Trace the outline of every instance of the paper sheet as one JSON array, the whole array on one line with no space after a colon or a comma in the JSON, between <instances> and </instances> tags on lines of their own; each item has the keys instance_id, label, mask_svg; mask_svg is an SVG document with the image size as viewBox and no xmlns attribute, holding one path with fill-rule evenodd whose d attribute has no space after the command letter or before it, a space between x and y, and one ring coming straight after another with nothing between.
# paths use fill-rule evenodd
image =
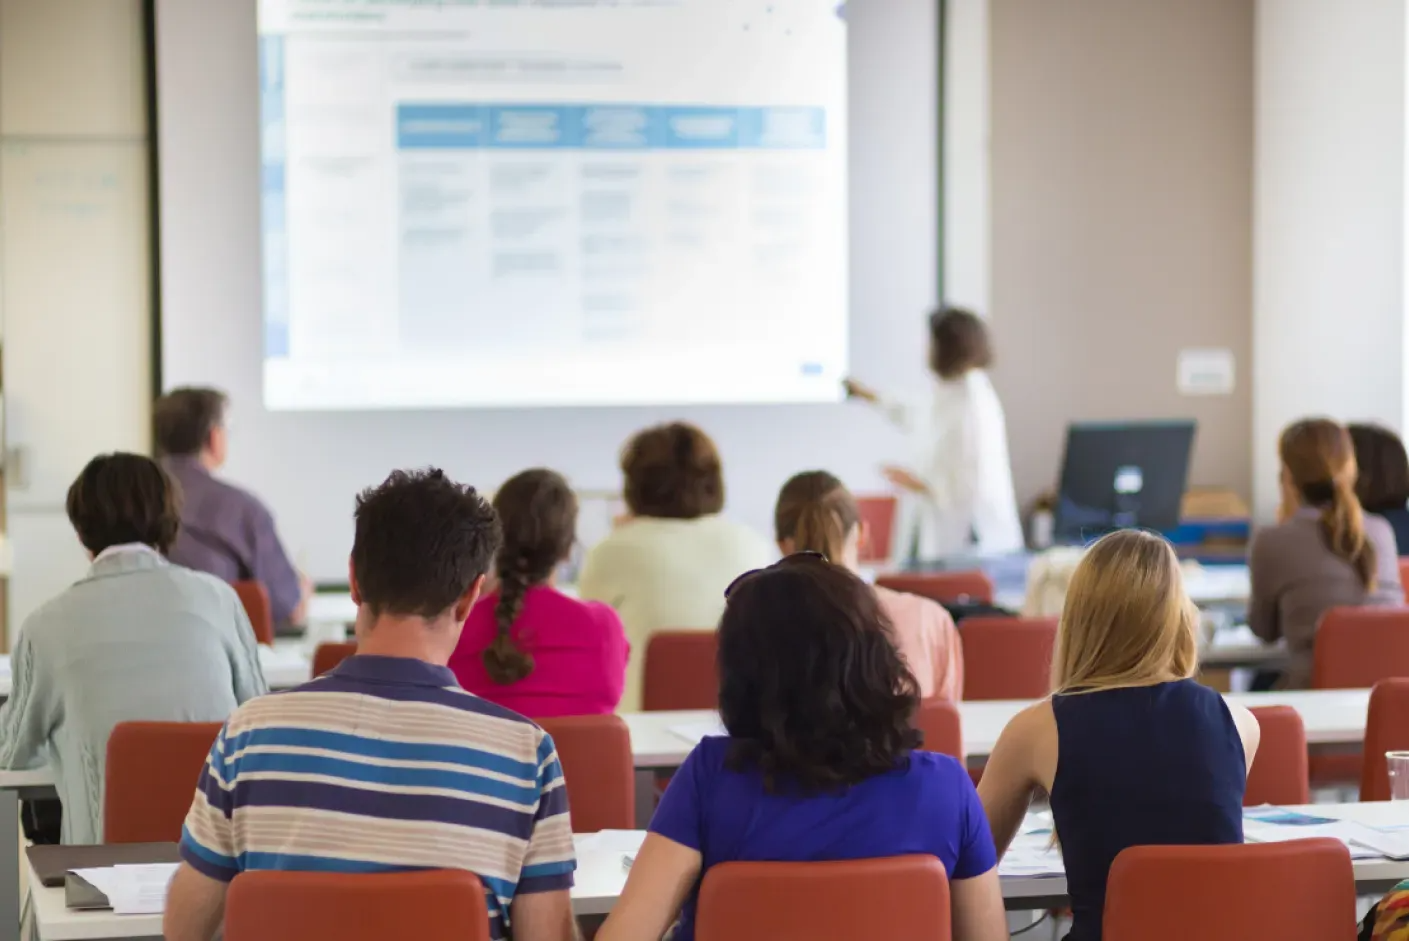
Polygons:
<instances>
[{"instance_id":1,"label":"paper sheet","mask_svg":"<svg viewBox=\"0 0 1409 941\"><path fill-rule=\"evenodd\" d=\"M77 869L71 871L90 883L107 897L116 915L161 914L164 910L168 886L179 864L164 863L160 864L132 864L101 868Z\"/></svg>"},{"instance_id":2,"label":"paper sheet","mask_svg":"<svg viewBox=\"0 0 1409 941\"><path fill-rule=\"evenodd\" d=\"M669 726L667 731L696 746L705 736L717 736L728 735L722 724L717 721L705 722L685 723Z\"/></svg>"},{"instance_id":3,"label":"paper sheet","mask_svg":"<svg viewBox=\"0 0 1409 941\"><path fill-rule=\"evenodd\" d=\"M595 833L574 835L574 845L578 854L605 852L615 852L634 855L638 852L646 834L644 830L605 830Z\"/></svg>"}]
</instances>

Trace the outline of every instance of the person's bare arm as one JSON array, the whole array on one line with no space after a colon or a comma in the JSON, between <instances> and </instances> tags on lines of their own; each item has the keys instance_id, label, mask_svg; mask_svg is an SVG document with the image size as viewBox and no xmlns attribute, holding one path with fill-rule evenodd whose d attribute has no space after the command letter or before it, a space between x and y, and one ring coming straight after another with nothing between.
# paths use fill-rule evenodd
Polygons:
<instances>
[{"instance_id":1,"label":"person's bare arm","mask_svg":"<svg viewBox=\"0 0 1409 941\"><path fill-rule=\"evenodd\" d=\"M573 913L569 889L516 895L511 904L510 913L513 941L578 941L579 937Z\"/></svg>"},{"instance_id":2,"label":"person's bare arm","mask_svg":"<svg viewBox=\"0 0 1409 941\"><path fill-rule=\"evenodd\" d=\"M211 878L197 871L188 864L182 863L176 872L169 887L163 923L163 935L166 941L212 941L222 923L228 884Z\"/></svg>"},{"instance_id":3,"label":"person's bare arm","mask_svg":"<svg viewBox=\"0 0 1409 941\"><path fill-rule=\"evenodd\" d=\"M658 941L678 916L681 906L701 874L702 857L699 852L655 833L649 833L633 864L622 894L597 936L597 941Z\"/></svg>"},{"instance_id":4,"label":"person's bare arm","mask_svg":"<svg viewBox=\"0 0 1409 941\"><path fill-rule=\"evenodd\" d=\"M1002 732L985 767L978 790L989 823L998 857L1002 857L1018 832L1035 792L1039 789L1050 789L1056 765L1056 725L1050 702L1045 700L1020 712Z\"/></svg>"},{"instance_id":5,"label":"person's bare arm","mask_svg":"<svg viewBox=\"0 0 1409 941\"><path fill-rule=\"evenodd\" d=\"M1251 771L1260 742L1261 731L1259 722L1255 715L1248 709L1238 704L1227 702L1227 707L1238 731L1242 743L1248 770Z\"/></svg>"},{"instance_id":6,"label":"person's bare arm","mask_svg":"<svg viewBox=\"0 0 1409 941\"><path fill-rule=\"evenodd\" d=\"M1006 941L1009 937L997 867L981 875L969 879L955 880L950 882L952 932L954 941Z\"/></svg>"}]
</instances>

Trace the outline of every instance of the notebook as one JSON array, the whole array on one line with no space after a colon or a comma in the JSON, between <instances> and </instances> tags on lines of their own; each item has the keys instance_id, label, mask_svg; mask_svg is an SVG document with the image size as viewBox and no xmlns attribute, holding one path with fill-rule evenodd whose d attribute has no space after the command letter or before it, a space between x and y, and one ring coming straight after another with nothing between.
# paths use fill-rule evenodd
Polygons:
<instances>
[{"instance_id":1,"label":"notebook","mask_svg":"<svg viewBox=\"0 0 1409 941\"><path fill-rule=\"evenodd\" d=\"M43 886L53 888L66 885L66 873L74 869L100 868L124 864L173 863L180 862L178 846L175 842L96 845L39 845L27 847L26 853L36 876Z\"/></svg>"}]
</instances>

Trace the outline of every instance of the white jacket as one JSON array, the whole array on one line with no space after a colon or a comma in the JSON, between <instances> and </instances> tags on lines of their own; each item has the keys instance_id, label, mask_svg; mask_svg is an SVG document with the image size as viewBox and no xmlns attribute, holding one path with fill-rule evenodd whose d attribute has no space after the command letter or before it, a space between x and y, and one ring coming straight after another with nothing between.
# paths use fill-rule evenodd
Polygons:
<instances>
[{"instance_id":1,"label":"white jacket","mask_svg":"<svg viewBox=\"0 0 1409 941\"><path fill-rule=\"evenodd\" d=\"M956 380L935 380L933 400L927 409L884 403L885 412L911 437L914 448L914 473L929 486L929 494L906 494L900 498L892 559L909 559L913 547L925 561L976 552L987 556L1023 550L1024 542L1011 471L1004 412L988 375L983 370L972 370Z\"/></svg>"}]
</instances>

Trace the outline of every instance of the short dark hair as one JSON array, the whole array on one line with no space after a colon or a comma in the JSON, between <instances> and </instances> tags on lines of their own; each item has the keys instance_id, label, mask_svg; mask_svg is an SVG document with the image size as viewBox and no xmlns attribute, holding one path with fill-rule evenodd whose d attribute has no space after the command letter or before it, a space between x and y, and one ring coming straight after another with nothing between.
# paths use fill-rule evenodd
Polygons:
<instances>
[{"instance_id":1,"label":"short dark hair","mask_svg":"<svg viewBox=\"0 0 1409 941\"><path fill-rule=\"evenodd\" d=\"M836 790L903 766L922 739L911 723L919 702L918 685L895 647L892 627L872 589L848 570L811 555L796 555L743 578L732 587L719 628L720 716L731 737L728 764L734 770L758 769L770 793L793 788L805 793Z\"/></svg>"},{"instance_id":2,"label":"short dark hair","mask_svg":"<svg viewBox=\"0 0 1409 941\"><path fill-rule=\"evenodd\" d=\"M945 307L931 314L929 323L931 336L931 367L942 379L957 379L973 369L986 369L992 365L992 351L988 330L982 319L970 311L953 307Z\"/></svg>"},{"instance_id":3,"label":"short dark hair","mask_svg":"<svg viewBox=\"0 0 1409 941\"><path fill-rule=\"evenodd\" d=\"M153 416L154 436L159 456L169 455L178 456L197 454L207 446L212 432L222 424L228 403L226 394L213 388L195 387L183 387L172 390L159 398L155 404Z\"/></svg>"},{"instance_id":4,"label":"short dark hair","mask_svg":"<svg viewBox=\"0 0 1409 941\"><path fill-rule=\"evenodd\" d=\"M180 523L180 491L174 480L152 459L141 455L120 452L96 456L88 463L68 490L66 505L67 514L83 546L94 556L113 545L143 543L166 555L176 540Z\"/></svg>"},{"instance_id":5,"label":"short dark hair","mask_svg":"<svg viewBox=\"0 0 1409 941\"><path fill-rule=\"evenodd\" d=\"M486 574L501 538L496 513L474 488L454 482L439 469L395 470L380 486L362 491L356 502L352 567L362 601L374 615L391 614L431 618L441 615L469 590L475 580Z\"/></svg>"},{"instance_id":6,"label":"short dark hair","mask_svg":"<svg viewBox=\"0 0 1409 941\"><path fill-rule=\"evenodd\" d=\"M1390 430L1371 424L1350 424L1348 428L1352 441L1358 469L1356 492L1364 510L1373 513L1379 513L1389 510L1404 510L1409 502L1409 460L1402 440Z\"/></svg>"},{"instance_id":7,"label":"short dark hair","mask_svg":"<svg viewBox=\"0 0 1409 941\"><path fill-rule=\"evenodd\" d=\"M713 441L698 427L684 422L676 422L652 427L637 433L626 445L621 458L621 468L625 479L624 498L631 513L635 516L676 519L692 519L721 512L724 502L724 487L721 462Z\"/></svg>"},{"instance_id":8,"label":"short dark hair","mask_svg":"<svg viewBox=\"0 0 1409 941\"><path fill-rule=\"evenodd\" d=\"M505 685L524 679L534 670L533 655L516 644L511 629L520 614L528 588L545 582L571 551L575 541L578 499L565 478L552 470L539 468L523 471L501 485L492 502L501 524L503 542L496 557L495 567L499 583L495 614L497 631L495 637L481 655L487 673L494 682Z\"/></svg>"}]
</instances>

